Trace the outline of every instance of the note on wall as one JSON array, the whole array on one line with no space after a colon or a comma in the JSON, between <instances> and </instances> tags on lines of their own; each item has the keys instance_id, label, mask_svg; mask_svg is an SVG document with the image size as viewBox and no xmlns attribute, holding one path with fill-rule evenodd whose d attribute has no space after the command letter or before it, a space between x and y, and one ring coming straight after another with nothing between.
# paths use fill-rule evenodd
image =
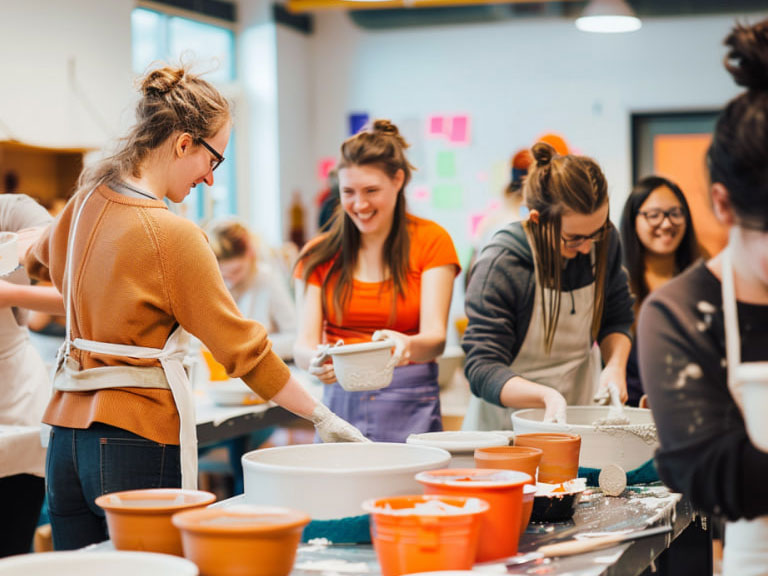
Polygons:
<instances>
[{"instance_id":1,"label":"note on wall","mask_svg":"<svg viewBox=\"0 0 768 576\"><path fill-rule=\"evenodd\" d=\"M428 201L430 198L430 189L426 186L413 186L409 191L412 199L418 201Z\"/></svg>"},{"instance_id":2,"label":"note on wall","mask_svg":"<svg viewBox=\"0 0 768 576\"><path fill-rule=\"evenodd\" d=\"M437 177L443 179L453 179L456 175L455 152L448 150L438 151L437 158Z\"/></svg>"},{"instance_id":3,"label":"note on wall","mask_svg":"<svg viewBox=\"0 0 768 576\"><path fill-rule=\"evenodd\" d=\"M368 113L350 113L348 117L349 123L349 136L354 135L358 133L366 124L369 120L369 116Z\"/></svg>"},{"instance_id":4,"label":"note on wall","mask_svg":"<svg viewBox=\"0 0 768 576\"><path fill-rule=\"evenodd\" d=\"M444 129L445 121L444 117L440 116L430 116L428 123L428 134L431 136L440 136L444 135Z\"/></svg>"},{"instance_id":5,"label":"note on wall","mask_svg":"<svg viewBox=\"0 0 768 576\"><path fill-rule=\"evenodd\" d=\"M456 144L460 144L465 145L469 143L469 118L465 114L460 116L454 116L452 119L450 134L450 141Z\"/></svg>"},{"instance_id":6,"label":"note on wall","mask_svg":"<svg viewBox=\"0 0 768 576\"><path fill-rule=\"evenodd\" d=\"M482 221L486 216L486 212L481 212L477 213L469 213L469 237L472 238L476 237L478 227Z\"/></svg>"},{"instance_id":7,"label":"note on wall","mask_svg":"<svg viewBox=\"0 0 768 576\"><path fill-rule=\"evenodd\" d=\"M463 203L463 188L457 184L436 184L432 190L432 207L437 209L448 210L452 210L461 208Z\"/></svg>"},{"instance_id":8,"label":"note on wall","mask_svg":"<svg viewBox=\"0 0 768 576\"><path fill-rule=\"evenodd\" d=\"M318 161L317 169L317 173L318 179L324 182L327 178L330 171L335 167L336 163L336 158L332 157L325 157Z\"/></svg>"}]
</instances>

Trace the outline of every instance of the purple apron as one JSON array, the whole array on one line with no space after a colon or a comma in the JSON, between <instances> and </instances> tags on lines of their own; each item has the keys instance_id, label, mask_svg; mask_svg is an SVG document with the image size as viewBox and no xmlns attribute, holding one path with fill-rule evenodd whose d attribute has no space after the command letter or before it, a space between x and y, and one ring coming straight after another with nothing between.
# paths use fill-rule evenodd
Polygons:
<instances>
[{"instance_id":1,"label":"purple apron","mask_svg":"<svg viewBox=\"0 0 768 576\"><path fill-rule=\"evenodd\" d=\"M353 424L370 440L376 442L404 442L409 434L442 431L442 425L438 385L437 381L438 367L436 362L413 364L395 368L392 381L388 387L376 391L346 392L337 382L324 388L323 401L335 414Z\"/></svg>"}]
</instances>

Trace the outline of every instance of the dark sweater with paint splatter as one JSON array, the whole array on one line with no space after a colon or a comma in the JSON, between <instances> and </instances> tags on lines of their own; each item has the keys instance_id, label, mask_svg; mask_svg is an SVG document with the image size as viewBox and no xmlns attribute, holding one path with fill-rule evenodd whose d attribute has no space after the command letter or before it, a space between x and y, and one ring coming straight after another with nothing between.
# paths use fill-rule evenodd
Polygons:
<instances>
[{"instance_id":1,"label":"dark sweater with paint splatter","mask_svg":"<svg viewBox=\"0 0 768 576\"><path fill-rule=\"evenodd\" d=\"M651 294L643 304L639 317L637 337L640 371L658 429L661 446L655 457L661 479L671 488L686 495L696 507L706 512L723 515L729 519L750 518L768 514L768 491L765 487L765 476L768 471L768 454L759 450L749 441L741 414L727 387L725 342L720 281L709 271L704 262L699 262ZM768 361L768 307L737 303L742 345L742 362Z\"/></svg>"}]
</instances>

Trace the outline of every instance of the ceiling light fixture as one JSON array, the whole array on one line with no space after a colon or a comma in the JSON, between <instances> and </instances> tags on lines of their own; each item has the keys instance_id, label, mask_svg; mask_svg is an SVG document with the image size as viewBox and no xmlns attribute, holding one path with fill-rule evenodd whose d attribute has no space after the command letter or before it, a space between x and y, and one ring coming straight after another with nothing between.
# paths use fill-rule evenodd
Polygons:
<instances>
[{"instance_id":1,"label":"ceiling light fixture","mask_svg":"<svg viewBox=\"0 0 768 576\"><path fill-rule=\"evenodd\" d=\"M605 33L619 33L636 31L643 25L630 6L623 0L590 0L575 23L578 29L586 32Z\"/></svg>"}]
</instances>

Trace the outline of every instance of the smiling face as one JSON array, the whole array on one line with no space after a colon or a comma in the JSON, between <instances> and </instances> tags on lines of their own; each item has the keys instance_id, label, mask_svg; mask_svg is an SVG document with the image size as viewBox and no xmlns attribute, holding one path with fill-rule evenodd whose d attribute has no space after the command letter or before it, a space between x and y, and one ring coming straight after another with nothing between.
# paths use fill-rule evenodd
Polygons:
<instances>
[{"instance_id":1,"label":"smiling face","mask_svg":"<svg viewBox=\"0 0 768 576\"><path fill-rule=\"evenodd\" d=\"M178 155L169 172L169 180L167 196L170 200L176 203L182 202L189 194L192 188L204 182L209 186L213 185L214 180L212 168L218 161L214 154L201 144L193 140L190 135L185 133L177 137L174 142L174 153ZM231 125L228 121L213 137L205 139L207 143L223 157L230 135Z\"/></svg>"},{"instance_id":2,"label":"smiling face","mask_svg":"<svg viewBox=\"0 0 768 576\"><path fill-rule=\"evenodd\" d=\"M251 273L253 265L253 259L248 255L219 261L219 267L223 278L228 289L232 290L238 287L247 280Z\"/></svg>"},{"instance_id":3,"label":"smiling face","mask_svg":"<svg viewBox=\"0 0 768 576\"><path fill-rule=\"evenodd\" d=\"M674 254L680 245L686 230L686 222L684 209L680 201L671 189L666 186L658 187L650 194L639 208L635 221L635 228L639 241L649 253L659 256L669 256Z\"/></svg>"},{"instance_id":4,"label":"smiling face","mask_svg":"<svg viewBox=\"0 0 768 576\"><path fill-rule=\"evenodd\" d=\"M340 169L338 174L342 207L363 236L374 236L387 237L391 228L398 196L404 180L404 173L400 169L392 179L383 171L375 165L353 165Z\"/></svg>"},{"instance_id":5,"label":"smiling face","mask_svg":"<svg viewBox=\"0 0 768 576\"><path fill-rule=\"evenodd\" d=\"M571 259L576 257L579 253L588 254L592 247L593 242L599 239L607 224L609 206L607 201L592 214L582 214L570 211L563 213L561 220L561 235L562 239L560 245L561 253L564 258Z\"/></svg>"}]
</instances>

